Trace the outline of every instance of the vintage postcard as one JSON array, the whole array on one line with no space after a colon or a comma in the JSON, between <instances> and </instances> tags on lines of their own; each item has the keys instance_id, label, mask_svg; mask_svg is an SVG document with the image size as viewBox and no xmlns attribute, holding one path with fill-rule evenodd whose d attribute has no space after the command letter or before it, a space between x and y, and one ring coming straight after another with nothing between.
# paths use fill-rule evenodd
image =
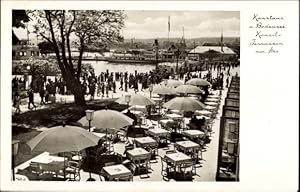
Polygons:
<instances>
[{"instance_id":1,"label":"vintage postcard","mask_svg":"<svg viewBox=\"0 0 300 192\"><path fill-rule=\"evenodd\" d=\"M293 191L297 190L298 142L298 118L299 44L298 1L255 1L251 2L229 1L143 1L3 1L1 12L1 190L8 191L120 191L125 190L160 191L164 190L177 191Z\"/></svg>"}]
</instances>

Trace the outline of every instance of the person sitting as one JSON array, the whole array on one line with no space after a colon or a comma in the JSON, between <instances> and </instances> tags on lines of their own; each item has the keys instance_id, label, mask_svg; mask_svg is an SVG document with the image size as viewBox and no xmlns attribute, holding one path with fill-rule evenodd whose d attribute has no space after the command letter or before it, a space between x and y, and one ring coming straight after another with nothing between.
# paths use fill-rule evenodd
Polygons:
<instances>
[{"instance_id":1,"label":"person sitting","mask_svg":"<svg viewBox=\"0 0 300 192\"><path fill-rule=\"evenodd\" d=\"M203 116L202 118L198 120L199 129L202 131L204 131L205 130L204 126L205 128L205 119Z\"/></svg>"},{"instance_id":2,"label":"person sitting","mask_svg":"<svg viewBox=\"0 0 300 192\"><path fill-rule=\"evenodd\" d=\"M199 121L196 116L197 115L193 115L190 121L189 125L190 129L198 129L198 121Z\"/></svg>"}]
</instances>

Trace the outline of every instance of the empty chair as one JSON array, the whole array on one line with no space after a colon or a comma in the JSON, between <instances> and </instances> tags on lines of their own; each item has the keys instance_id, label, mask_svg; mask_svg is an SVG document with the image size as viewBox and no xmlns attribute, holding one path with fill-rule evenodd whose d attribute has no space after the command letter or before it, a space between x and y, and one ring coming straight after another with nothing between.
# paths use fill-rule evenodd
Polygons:
<instances>
[{"instance_id":1,"label":"empty chair","mask_svg":"<svg viewBox=\"0 0 300 192\"><path fill-rule=\"evenodd\" d=\"M133 175L124 175L126 176L121 176L117 178L114 179L114 181L133 181Z\"/></svg>"},{"instance_id":2,"label":"empty chair","mask_svg":"<svg viewBox=\"0 0 300 192\"><path fill-rule=\"evenodd\" d=\"M75 161L70 161L68 162L68 166L65 170L67 176L69 174L70 177L68 178L71 180L77 180L77 178L79 182L80 180L80 163L79 163Z\"/></svg>"},{"instance_id":3,"label":"empty chair","mask_svg":"<svg viewBox=\"0 0 300 192\"><path fill-rule=\"evenodd\" d=\"M36 162L30 162L29 168L30 168L31 173L32 173L37 177L41 176L43 174L42 171L40 164Z\"/></svg>"},{"instance_id":4,"label":"empty chair","mask_svg":"<svg viewBox=\"0 0 300 192\"><path fill-rule=\"evenodd\" d=\"M193 161L189 161L184 163L180 166L180 169L183 175L183 178L186 179L188 177L192 178L196 173L196 171L195 162Z\"/></svg>"},{"instance_id":5,"label":"empty chair","mask_svg":"<svg viewBox=\"0 0 300 192\"><path fill-rule=\"evenodd\" d=\"M168 160L164 157L160 157L161 159L162 167L161 172L161 176L162 174L164 181L166 178L169 182L168 174L169 176L169 173L173 170L174 172L174 169L171 163L167 161Z\"/></svg>"}]
</instances>

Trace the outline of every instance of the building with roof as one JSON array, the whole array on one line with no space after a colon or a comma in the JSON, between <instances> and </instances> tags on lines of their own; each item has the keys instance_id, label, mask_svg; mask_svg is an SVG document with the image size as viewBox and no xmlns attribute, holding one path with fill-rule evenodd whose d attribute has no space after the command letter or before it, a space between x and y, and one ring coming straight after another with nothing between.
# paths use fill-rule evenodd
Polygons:
<instances>
[{"instance_id":1,"label":"building with roof","mask_svg":"<svg viewBox=\"0 0 300 192\"><path fill-rule=\"evenodd\" d=\"M34 40L27 37L22 33L21 33L19 29L13 28L13 33L12 54L12 58L15 59L25 59L30 57L39 56L40 56L40 51L38 45L37 47L37 42L34 42Z\"/></svg>"},{"instance_id":2,"label":"building with roof","mask_svg":"<svg viewBox=\"0 0 300 192\"><path fill-rule=\"evenodd\" d=\"M233 60L237 58L237 53L235 52L230 48L224 45L223 40L223 32L222 32L220 41L219 45L204 45L198 46L193 49L190 52L189 50L188 56L189 60L198 61L202 61L206 60L213 61L220 61Z\"/></svg>"},{"instance_id":3,"label":"building with roof","mask_svg":"<svg viewBox=\"0 0 300 192\"><path fill-rule=\"evenodd\" d=\"M191 50L188 54L189 60L199 61L202 60L209 59L210 61L217 60L229 60L235 58L236 58L237 54L230 48L225 46L197 46L197 47Z\"/></svg>"}]
</instances>

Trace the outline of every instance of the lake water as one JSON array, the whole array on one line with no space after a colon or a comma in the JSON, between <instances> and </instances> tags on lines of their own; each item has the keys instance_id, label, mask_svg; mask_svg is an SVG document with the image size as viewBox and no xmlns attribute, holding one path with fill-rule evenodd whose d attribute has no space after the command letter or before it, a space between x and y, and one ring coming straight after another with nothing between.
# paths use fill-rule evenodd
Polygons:
<instances>
[{"instance_id":1,"label":"lake water","mask_svg":"<svg viewBox=\"0 0 300 192\"><path fill-rule=\"evenodd\" d=\"M148 72L154 69L155 69L155 64L139 64L121 63L110 63L106 61L83 61L83 63L89 63L93 66L96 75L100 74L102 72L106 72L107 68L109 71L110 72L123 72L134 73L135 71L135 70L139 73L143 73ZM160 66L164 65L173 66L175 67L176 64L174 63L159 63Z\"/></svg>"},{"instance_id":2,"label":"lake water","mask_svg":"<svg viewBox=\"0 0 300 192\"><path fill-rule=\"evenodd\" d=\"M102 72L106 72L107 68L109 71L110 72L123 72L134 73L135 71L135 70L139 73L143 73L148 72L154 69L155 69L155 64L138 64L120 63L110 63L106 61L83 61L83 63L89 63L93 66L96 75L100 74Z\"/></svg>"}]
</instances>

